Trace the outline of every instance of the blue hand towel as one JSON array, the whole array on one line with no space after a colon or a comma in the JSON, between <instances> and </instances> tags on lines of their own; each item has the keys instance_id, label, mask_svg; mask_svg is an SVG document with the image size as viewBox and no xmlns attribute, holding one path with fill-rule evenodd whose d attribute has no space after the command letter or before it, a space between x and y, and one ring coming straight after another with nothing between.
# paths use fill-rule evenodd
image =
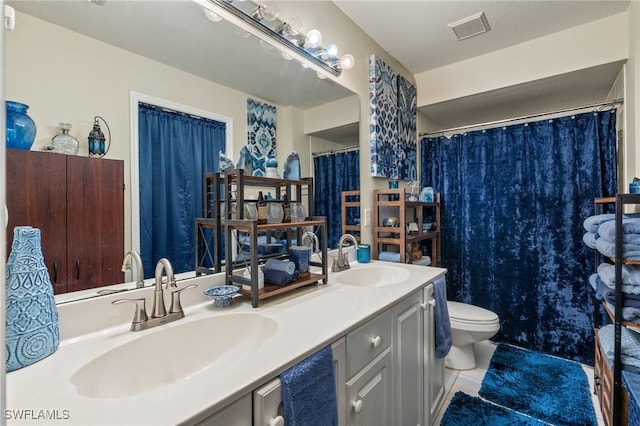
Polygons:
<instances>
[{"instance_id":1,"label":"blue hand towel","mask_svg":"<svg viewBox=\"0 0 640 426\"><path fill-rule=\"evenodd\" d=\"M264 279L265 283L277 285L284 285L297 280L299 277L299 273L295 270L293 275L283 271L272 269L264 269Z\"/></svg>"},{"instance_id":2,"label":"blue hand towel","mask_svg":"<svg viewBox=\"0 0 640 426\"><path fill-rule=\"evenodd\" d=\"M338 421L333 356L331 347L327 346L284 372L280 375L285 422L287 426L338 426Z\"/></svg>"},{"instance_id":3,"label":"blue hand towel","mask_svg":"<svg viewBox=\"0 0 640 426\"><path fill-rule=\"evenodd\" d=\"M435 280L433 284L435 302L436 302L434 314L435 321L435 354L437 358L443 358L448 354L452 344L451 329L450 321L447 304L446 285L445 277L444 276Z\"/></svg>"},{"instance_id":4,"label":"blue hand towel","mask_svg":"<svg viewBox=\"0 0 640 426\"><path fill-rule=\"evenodd\" d=\"M274 270L283 271L289 274L289 275L293 275L295 271L295 264L291 261L274 259L270 259L265 262L264 267L265 272L267 269Z\"/></svg>"}]
</instances>

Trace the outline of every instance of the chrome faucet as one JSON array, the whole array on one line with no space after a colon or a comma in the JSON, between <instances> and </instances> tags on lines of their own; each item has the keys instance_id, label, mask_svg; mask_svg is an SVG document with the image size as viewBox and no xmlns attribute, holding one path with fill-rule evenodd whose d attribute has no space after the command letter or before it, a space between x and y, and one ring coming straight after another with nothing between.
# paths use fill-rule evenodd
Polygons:
<instances>
[{"instance_id":1,"label":"chrome faucet","mask_svg":"<svg viewBox=\"0 0 640 426\"><path fill-rule=\"evenodd\" d=\"M168 314L164 303L163 284L163 272L167 275L166 290L177 289L175 278L172 267L168 259L163 258L158 261L155 270L155 283L152 314L150 318L146 314L146 298L128 299L119 299L112 302L112 304L117 304L127 302L135 302L136 308L131 326L131 331L136 331L145 330L160 325L166 324L180 319L185 316L180 300L180 293L184 290L197 287L197 285L189 285L181 289L171 291L171 302Z\"/></svg>"},{"instance_id":2,"label":"chrome faucet","mask_svg":"<svg viewBox=\"0 0 640 426\"><path fill-rule=\"evenodd\" d=\"M310 243L309 247L312 248L312 251L318 251L319 249L320 243L319 245L319 240L316 234L312 232L307 230L302 235L301 241L303 245L306 237L310 237Z\"/></svg>"},{"instance_id":3,"label":"chrome faucet","mask_svg":"<svg viewBox=\"0 0 640 426\"><path fill-rule=\"evenodd\" d=\"M351 234L343 234L340 238L338 244L338 253L337 258L335 257L333 258L331 270L333 272L339 272L350 268L348 257L348 253L343 253L343 244L345 240L350 239L353 243L356 248L358 243L355 237Z\"/></svg>"},{"instance_id":4,"label":"chrome faucet","mask_svg":"<svg viewBox=\"0 0 640 426\"><path fill-rule=\"evenodd\" d=\"M140 288L144 286L144 272L142 260L139 253L135 250L131 250L126 253L121 268L122 272L131 271L131 262L132 258L135 261L137 274L136 288Z\"/></svg>"}]
</instances>

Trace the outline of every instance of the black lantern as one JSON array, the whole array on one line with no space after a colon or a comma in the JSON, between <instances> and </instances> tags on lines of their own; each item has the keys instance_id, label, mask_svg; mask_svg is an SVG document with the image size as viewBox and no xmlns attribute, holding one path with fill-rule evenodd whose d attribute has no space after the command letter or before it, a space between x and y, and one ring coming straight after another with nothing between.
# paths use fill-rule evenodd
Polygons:
<instances>
[{"instance_id":1,"label":"black lantern","mask_svg":"<svg viewBox=\"0 0 640 426\"><path fill-rule=\"evenodd\" d=\"M108 151L110 147L111 136L109 127L106 121L100 116L96 116L94 119L93 128L90 133L88 137L88 149L90 157L104 157ZM103 121L107 128L109 137L109 140L107 141L104 134L101 130L99 122L99 119Z\"/></svg>"}]
</instances>

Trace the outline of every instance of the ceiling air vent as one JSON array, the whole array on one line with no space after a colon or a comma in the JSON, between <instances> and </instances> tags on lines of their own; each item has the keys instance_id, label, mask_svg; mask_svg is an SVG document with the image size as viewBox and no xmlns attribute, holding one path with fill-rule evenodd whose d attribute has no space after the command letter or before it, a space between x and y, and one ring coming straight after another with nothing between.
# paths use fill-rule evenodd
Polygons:
<instances>
[{"instance_id":1,"label":"ceiling air vent","mask_svg":"<svg viewBox=\"0 0 640 426\"><path fill-rule=\"evenodd\" d=\"M491 29L483 11L463 19L462 19L448 25L454 32L459 40L463 40L488 31Z\"/></svg>"}]
</instances>

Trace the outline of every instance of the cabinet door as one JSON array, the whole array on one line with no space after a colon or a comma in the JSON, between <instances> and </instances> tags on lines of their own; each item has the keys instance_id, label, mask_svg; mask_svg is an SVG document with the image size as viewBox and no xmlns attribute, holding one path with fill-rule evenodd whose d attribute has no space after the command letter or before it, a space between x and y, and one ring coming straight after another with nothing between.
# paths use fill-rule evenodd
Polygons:
<instances>
[{"instance_id":1,"label":"cabinet door","mask_svg":"<svg viewBox=\"0 0 640 426\"><path fill-rule=\"evenodd\" d=\"M227 406L212 416L197 423L196 426L252 426L251 409L251 395L248 394Z\"/></svg>"},{"instance_id":2,"label":"cabinet door","mask_svg":"<svg viewBox=\"0 0 640 426\"><path fill-rule=\"evenodd\" d=\"M9 255L13 238L14 226L30 226L41 229L41 246L45 262L48 268L55 294L68 291L66 272L66 228L67 224L66 183L66 156L52 153L11 149L6 149L6 202L8 211L7 242L7 256Z\"/></svg>"},{"instance_id":3,"label":"cabinet door","mask_svg":"<svg viewBox=\"0 0 640 426\"><path fill-rule=\"evenodd\" d=\"M393 424L400 426L414 426L423 424L424 389L423 332L423 320L422 291L418 291L392 308L393 322L394 327L392 344L393 362Z\"/></svg>"},{"instance_id":4,"label":"cabinet door","mask_svg":"<svg viewBox=\"0 0 640 426\"><path fill-rule=\"evenodd\" d=\"M391 380L391 347L387 349L347 383L347 392L349 396L348 411L348 424L354 426L387 426L392 425L391 394L392 385Z\"/></svg>"},{"instance_id":5,"label":"cabinet door","mask_svg":"<svg viewBox=\"0 0 640 426\"><path fill-rule=\"evenodd\" d=\"M69 278L68 291L75 291L124 282L124 277L121 268L124 252L124 169L122 160L112 160L67 156L67 266Z\"/></svg>"},{"instance_id":6,"label":"cabinet door","mask_svg":"<svg viewBox=\"0 0 640 426\"><path fill-rule=\"evenodd\" d=\"M424 322L424 359L425 401L427 401L425 408L425 418L424 422L425 426L430 425L432 420L443 401L445 396L444 377L444 358L435 358L435 340L434 317L435 302L433 289L433 285L429 284L423 291L423 300L425 301Z\"/></svg>"}]
</instances>

